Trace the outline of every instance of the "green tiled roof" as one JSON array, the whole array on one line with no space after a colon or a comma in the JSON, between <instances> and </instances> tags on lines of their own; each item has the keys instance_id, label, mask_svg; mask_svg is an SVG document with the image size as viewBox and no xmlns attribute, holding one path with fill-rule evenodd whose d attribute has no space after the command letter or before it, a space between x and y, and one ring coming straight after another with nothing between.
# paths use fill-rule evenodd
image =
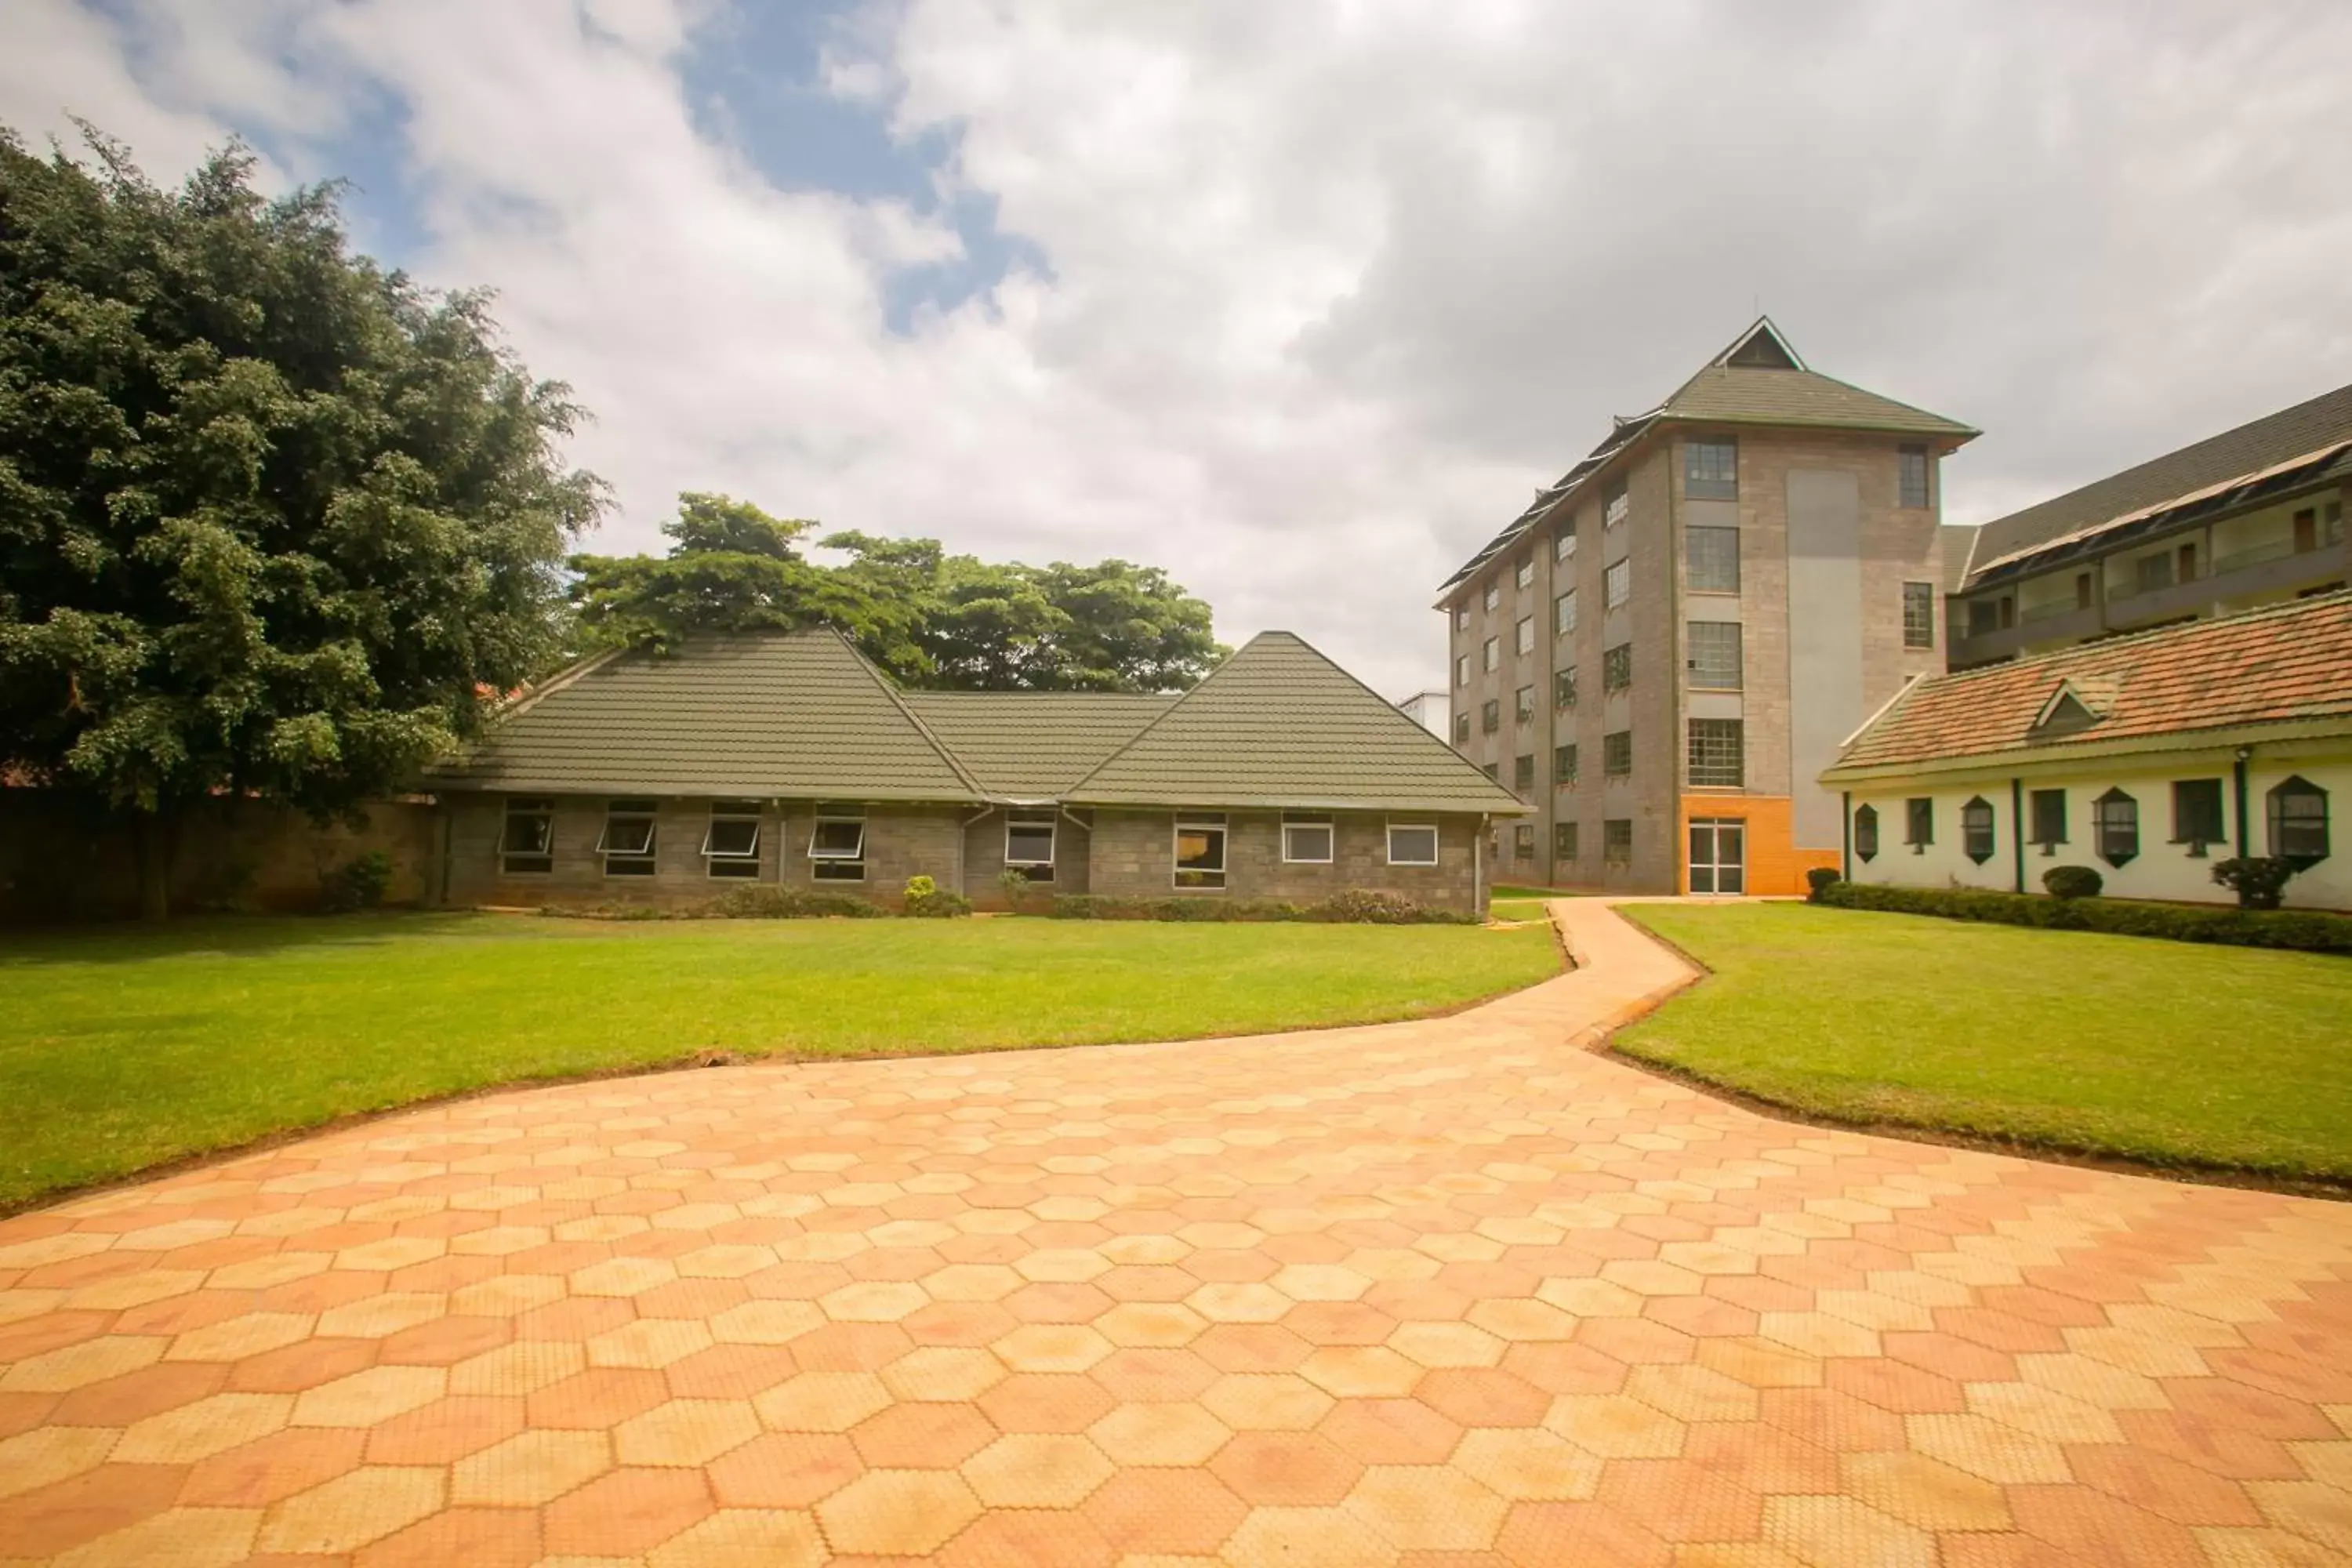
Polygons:
<instances>
[{"instance_id":1,"label":"green tiled roof","mask_svg":"<svg viewBox=\"0 0 2352 1568\"><path fill-rule=\"evenodd\" d=\"M1253 806L1523 815L1524 805L1447 745L1291 633L1266 631L1252 640L1108 761L1068 791L1066 798L1076 804Z\"/></svg>"},{"instance_id":2,"label":"green tiled roof","mask_svg":"<svg viewBox=\"0 0 2352 1568\"><path fill-rule=\"evenodd\" d=\"M1085 692L908 690L903 694L906 703L992 795L1053 800L1120 749L1178 700L1175 696Z\"/></svg>"},{"instance_id":3,"label":"green tiled roof","mask_svg":"<svg viewBox=\"0 0 2352 1568\"><path fill-rule=\"evenodd\" d=\"M630 650L577 668L497 721L484 742L428 773L432 784L512 792L817 797L876 800L974 800L985 794L910 712L889 683L836 633L809 632L698 640L669 655Z\"/></svg>"}]
</instances>

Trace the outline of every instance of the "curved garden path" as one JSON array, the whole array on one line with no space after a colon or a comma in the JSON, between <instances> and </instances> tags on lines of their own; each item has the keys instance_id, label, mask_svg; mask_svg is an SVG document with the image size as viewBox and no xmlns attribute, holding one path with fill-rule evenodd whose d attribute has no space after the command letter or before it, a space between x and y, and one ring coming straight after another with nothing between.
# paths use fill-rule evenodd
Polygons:
<instances>
[{"instance_id":1,"label":"curved garden path","mask_svg":"<svg viewBox=\"0 0 2352 1568\"><path fill-rule=\"evenodd\" d=\"M2352 1557L2352 1205L2190 1186L1793 1125L1750 1113L1580 1049L1577 1039L1686 980L1682 964L1596 903L1555 906L1585 969L1445 1020L1272 1037L820 1066L748 1066L523 1091L418 1111L0 1223L0 1563L789 1565L803 1563L1469 1564L2317 1564Z\"/></svg>"}]
</instances>

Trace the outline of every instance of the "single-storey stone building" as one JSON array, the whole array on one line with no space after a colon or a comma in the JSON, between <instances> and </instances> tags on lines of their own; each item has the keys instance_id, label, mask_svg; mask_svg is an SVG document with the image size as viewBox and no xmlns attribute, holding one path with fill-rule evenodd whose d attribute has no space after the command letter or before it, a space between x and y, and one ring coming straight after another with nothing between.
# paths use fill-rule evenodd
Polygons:
<instances>
[{"instance_id":1,"label":"single-storey stone building","mask_svg":"<svg viewBox=\"0 0 2352 1568\"><path fill-rule=\"evenodd\" d=\"M1346 890L1382 890L1450 910L1482 911L1488 895L1493 819L1523 813L1520 800L1295 635L1265 632L1183 695L905 691L828 629L709 638L667 653L625 650L586 661L512 704L481 742L431 772L443 816L438 885L445 902L495 905L699 901L746 881L860 894L888 903L918 874L984 904L1001 900L1000 875L1015 866L1041 890L1315 900Z\"/></svg>"}]
</instances>

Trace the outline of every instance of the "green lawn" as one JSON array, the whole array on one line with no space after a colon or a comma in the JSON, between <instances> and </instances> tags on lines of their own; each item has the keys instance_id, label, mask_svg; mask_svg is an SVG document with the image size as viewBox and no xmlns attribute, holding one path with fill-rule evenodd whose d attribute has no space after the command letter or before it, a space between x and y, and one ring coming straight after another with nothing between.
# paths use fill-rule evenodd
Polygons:
<instances>
[{"instance_id":1,"label":"green lawn","mask_svg":"<svg viewBox=\"0 0 2352 1568\"><path fill-rule=\"evenodd\" d=\"M2279 1177L2352 1183L2352 961L2336 957L1959 922L1912 916L1769 904L1718 907L1632 905L1622 911L1706 964L1713 977L1615 1037L1624 1052L1825 1119L1938 1129L2073 1152L2111 1154L2158 1165L2226 1167Z\"/></svg>"},{"instance_id":2,"label":"green lawn","mask_svg":"<svg viewBox=\"0 0 2352 1568\"><path fill-rule=\"evenodd\" d=\"M1500 921L1529 921L1546 918L1543 903L1548 899L1580 896L1565 890L1515 884L1497 884L1490 890L1489 917Z\"/></svg>"},{"instance_id":3,"label":"green lawn","mask_svg":"<svg viewBox=\"0 0 2352 1568\"><path fill-rule=\"evenodd\" d=\"M1041 920L601 922L474 914L389 914L333 920L236 919L27 936L13 932L0 953L0 1206L289 1129L490 1084L671 1063L708 1050L834 1057L1194 1037L1420 1016L1543 979L1559 966L1549 934L1538 929L1059 921Z\"/></svg>"}]
</instances>

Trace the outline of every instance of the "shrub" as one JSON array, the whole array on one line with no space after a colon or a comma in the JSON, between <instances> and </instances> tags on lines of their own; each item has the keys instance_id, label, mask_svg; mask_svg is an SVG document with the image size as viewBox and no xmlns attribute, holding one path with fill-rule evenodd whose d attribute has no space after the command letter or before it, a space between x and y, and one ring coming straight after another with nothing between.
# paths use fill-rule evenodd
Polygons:
<instances>
[{"instance_id":1,"label":"shrub","mask_svg":"<svg viewBox=\"0 0 2352 1568\"><path fill-rule=\"evenodd\" d=\"M1420 924L1430 923L1477 924L1475 916L1422 906L1398 895L1367 890L1349 890L1314 904L1301 905L1281 900L1171 896L1155 898L1085 894L1055 895L1047 912L1055 919L1230 922L1314 921L1334 923Z\"/></svg>"},{"instance_id":2,"label":"shrub","mask_svg":"<svg viewBox=\"0 0 2352 1568\"><path fill-rule=\"evenodd\" d=\"M961 894L940 889L934 879L927 875L918 875L908 879L903 892L903 913L911 918L950 918L967 916L972 911L970 901Z\"/></svg>"},{"instance_id":3,"label":"shrub","mask_svg":"<svg viewBox=\"0 0 2352 1568\"><path fill-rule=\"evenodd\" d=\"M2218 862L2211 867L2212 882L2234 890L2242 909L2273 910L2279 909L2284 885L2297 872L2294 864L2281 858L2233 858Z\"/></svg>"},{"instance_id":4,"label":"shrub","mask_svg":"<svg viewBox=\"0 0 2352 1568\"><path fill-rule=\"evenodd\" d=\"M887 912L867 900L850 894L813 891L768 884L756 884L734 889L684 912L685 918L782 919L836 917L857 919L880 918Z\"/></svg>"},{"instance_id":5,"label":"shrub","mask_svg":"<svg viewBox=\"0 0 2352 1568\"><path fill-rule=\"evenodd\" d=\"M383 850L372 850L358 856L337 869L328 879L322 901L328 912L348 912L381 907L394 874L391 857Z\"/></svg>"},{"instance_id":6,"label":"shrub","mask_svg":"<svg viewBox=\"0 0 2352 1568\"><path fill-rule=\"evenodd\" d=\"M2050 868L2042 876L2042 885L2049 895L2061 900L2100 896L2104 884L2102 876L2093 867L2062 866Z\"/></svg>"},{"instance_id":7,"label":"shrub","mask_svg":"<svg viewBox=\"0 0 2352 1568\"><path fill-rule=\"evenodd\" d=\"M1808 869L1806 877L1809 890L1808 900L1813 902L1821 902L1825 890L1843 879L1839 872L1831 868L1815 867Z\"/></svg>"},{"instance_id":8,"label":"shrub","mask_svg":"<svg viewBox=\"0 0 2352 1568\"><path fill-rule=\"evenodd\" d=\"M2055 899L1987 890L1900 888L1841 882L1824 890L1819 901L1832 907L1928 915L1950 919L2051 929L2087 931L2181 941L2352 954L2352 917L2314 911L2237 909L2105 899Z\"/></svg>"},{"instance_id":9,"label":"shrub","mask_svg":"<svg viewBox=\"0 0 2352 1568\"><path fill-rule=\"evenodd\" d=\"M1019 867L1007 867L1000 872L997 880L1005 899L1008 909L1017 912L1023 908L1032 885L1028 873Z\"/></svg>"}]
</instances>

